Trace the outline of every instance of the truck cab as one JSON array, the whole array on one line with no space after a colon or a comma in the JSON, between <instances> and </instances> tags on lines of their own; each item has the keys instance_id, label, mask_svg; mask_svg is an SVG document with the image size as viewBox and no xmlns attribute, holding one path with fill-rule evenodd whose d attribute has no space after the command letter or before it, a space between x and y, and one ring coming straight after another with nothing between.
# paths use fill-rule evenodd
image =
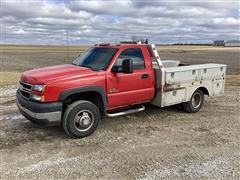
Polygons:
<instances>
[{"instance_id":1,"label":"truck cab","mask_svg":"<svg viewBox=\"0 0 240 180\"><path fill-rule=\"evenodd\" d=\"M106 116L111 117L142 111L146 108L141 104L147 103L151 103L156 106L161 107L183 103L183 109L188 112L196 112L201 109L204 95L219 95L224 93L224 84L226 65L211 64L186 66L182 66L178 61L161 61L154 45L142 44L118 44L114 45L106 44L100 44L90 48L75 59L72 64L41 68L24 72L21 77L20 86L17 92L18 107L20 111L26 118L35 123L52 125L57 124L61 124L68 135L72 137L85 137L93 133L97 127L100 120ZM218 83L218 90L213 86L216 80Z\"/></svg>"}]
</instances>

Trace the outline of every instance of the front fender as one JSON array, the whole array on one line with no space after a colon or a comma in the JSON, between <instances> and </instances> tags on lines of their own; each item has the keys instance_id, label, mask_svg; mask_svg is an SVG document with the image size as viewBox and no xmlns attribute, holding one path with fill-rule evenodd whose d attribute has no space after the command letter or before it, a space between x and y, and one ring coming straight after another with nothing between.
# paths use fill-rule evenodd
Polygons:
<instances>
[{"instance_id":1,"label":"front fender","mask_svg":"<svg viewBox=\"0 0 240 180\"><path fill-rule=\"evenodd\" d=\"M88 86L86 87L80 87L71 89L61 92L59 97L59 101L63 101L68 97L75 94L87 92L98 92L101 96L103 103L105 111L107 108L107 97L105 92L103 88L99 86Z\"/></svg>"}]
</instances>

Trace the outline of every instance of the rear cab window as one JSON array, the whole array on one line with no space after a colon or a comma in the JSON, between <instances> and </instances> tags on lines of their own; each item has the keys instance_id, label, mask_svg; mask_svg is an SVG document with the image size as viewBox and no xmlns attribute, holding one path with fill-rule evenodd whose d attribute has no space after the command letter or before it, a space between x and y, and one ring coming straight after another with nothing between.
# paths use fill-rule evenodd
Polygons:
<instances>
[{"instance_id":1,"label":"rear cab window","mask_svg":"<svg viewBox=\"0 0 240 180\"><path fill-rule=\"evenodd\" d=\"M145 69L144 58L144 56L143 56L141 48L130 48L123 50L119 56L118 57L114 65L114 66L118 66L120 69L122 65L122 61L125 59L131 59L133 62L133 68L134 70L138 70Z\"/></svg>"}]
</instances>

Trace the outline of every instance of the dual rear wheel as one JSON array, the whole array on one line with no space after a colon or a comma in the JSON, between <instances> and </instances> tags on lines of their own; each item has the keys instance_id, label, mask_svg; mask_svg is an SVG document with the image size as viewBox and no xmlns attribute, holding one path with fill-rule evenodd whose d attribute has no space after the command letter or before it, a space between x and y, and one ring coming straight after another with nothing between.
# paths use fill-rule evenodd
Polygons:
<instances>
[{"instance_id":1,"label":"dual rear wheel","mask_svg":"<svg viewBox=\"0 0 240 180\"><path fill-rule=\"evenodd\" d=\"M186 102L183 103L182 106L184 110L185 111L190 113L194 113L198 112L201 108L203 104L204 100L204 95L201 89L197 89L192 95L190 101Z\"/></svg>"}]
</instances>

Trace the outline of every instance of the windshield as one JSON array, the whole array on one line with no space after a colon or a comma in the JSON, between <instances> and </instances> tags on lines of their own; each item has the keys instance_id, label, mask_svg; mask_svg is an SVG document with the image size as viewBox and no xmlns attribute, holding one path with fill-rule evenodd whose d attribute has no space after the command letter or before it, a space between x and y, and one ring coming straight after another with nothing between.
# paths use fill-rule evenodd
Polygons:
<instances>
[{"instance_id":1,"label":"windshield","mask_svg":"<svg viewBox=\"0 0 240 180\"><path fill-rule=\"evenodd\" d=\"M87 51L83 53L73 61L73 64L76 65L89 68L93 70L106 70L107 67L111 60L115 54L117 50L118 49L113 48L109 48L93 47L95 48L91 48Z\"/></svg>"}]
</instances>

